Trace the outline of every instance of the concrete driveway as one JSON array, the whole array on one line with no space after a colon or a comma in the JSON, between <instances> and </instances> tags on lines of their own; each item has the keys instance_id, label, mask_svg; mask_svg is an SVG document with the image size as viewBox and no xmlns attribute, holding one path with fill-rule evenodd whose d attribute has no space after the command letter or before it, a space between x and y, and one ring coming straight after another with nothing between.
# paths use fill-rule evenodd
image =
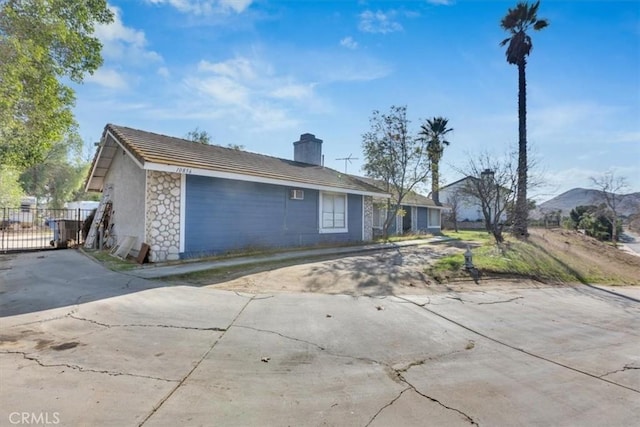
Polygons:
<instances>
[{"instance_id":1,"label":"concrete driveway","mask_svg":"<svg viewBox=\"0 0 640 427\"><path fill-rule=\"evenodd\" d=\"M505 426L526 425L635 426L640 415L640 306L638 301L584 286L530 289L479 290L423 296L360 297L303 293L249 294L185 286L169 286L108 271L75 251L62 251L0 258L0 425L24 424L84 426L338 425L342 426L457 425ZM277 272L272 272L269 280L278 280Z\"/></svg>"}]
</instances>

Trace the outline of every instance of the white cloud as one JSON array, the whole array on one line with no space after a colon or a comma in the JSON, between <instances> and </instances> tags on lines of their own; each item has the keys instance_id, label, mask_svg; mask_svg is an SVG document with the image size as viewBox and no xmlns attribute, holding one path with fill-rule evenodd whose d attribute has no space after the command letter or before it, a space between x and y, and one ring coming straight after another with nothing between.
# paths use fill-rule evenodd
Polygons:
<instances>
[{"instance_id":1,"label":"white cloud","mask_svg":"<svg viewBox=\"0 0 640 427\"><path fill-rule=\"evenodd\" d=\"M157 74L164 78L169 78L171 74L167 67L161 67L157 69Z\"/></svg>"},{"instance_id":2,"label":"white cloud","mask_svg":"<svg viewBox=\"0 0 640 427\"><path fill-rule=\"evenodd\" d=\"M103 45L102 53L106 59L123 60L131 64L145 64L149 62L158 62L162 61L162 57L157 53L146 48L147 42L144 32L125 26L122 20L120 8L109 6L110 10L114 13L114 21L107 25L100 24L96 26L95 33Z\"/></svg>"},{"instance_id":3,"label":"white cloud","mask_svg":"<svg viewBox=\"0 0 640 427\"><path fill-rule=\"evenodd\" d=\"M254 0L146 0L150 3L159 5L168 4L181 12L197 15L210 15L214 13L225 13L232 11L236 13L241 13L247 9Z\"/></svg>"},{"instance_id":4,"label":"white cloud","mask_svg":"<svg viewBox=\"0 0 640 427\"><path fill-rule=\"evenodd\" d=\"M254 69L254 65L246 58L238 57L233 59L217 63L212 63L203 60L198 65L198 70L202 72L210 72L221 75L240 80L252 80L256 78L256 72Z\"/></svg>"},{"instance_id":5,"label":"white cloud","mask_svg":"<svg viewBox=\"0 0 640 427\"><path fill-rule=\"evenodd\" d=\"M113 69L103 67L95 71L93 75L88 75L85 79L86 82L93 83L106 87L106 88L119 90L126 89L128 86L126 79L124 75Z\"/></svg>"},{"instance_id":6,"label":"white cloud","mask_svg":"<svg viewBox=\"0 0 640 427\"><path fill-rule=\"evenodd\" d=\"M427 4L428 3L436 5L446 5L444 6L452 5L454 2L454 0L427 0Z\"/></svg>"},{"instance_id":7,"label":"white cloud","mask_svg":"<svg viewBox=\"0 0 640 427\"><path fill-rule=\"evenodd\" d=\"M358 45L358 43L350 36L341 39L340 41L340 45L344 47L352 50L357 49Z\"/></svg>"},{"instance_id":8,"label":"white cloud","mask_svg":"<svg viewBox=\"0 0 640 427\"><path fill-rule=\"evenodd\" d=\"M242 56L238 56L227 60L218 62L200 61L197 66L197 72L183 80L190 96L197 101L197 114L215 118L226 117L250 129L277 129L295 126L299 122L291 116L291 111L298 111L304 100L305 109L315 103L314 82L300 82L291 76L277 73L270 63Z\"/></svg>"},{"instance_id":9,"label":"white cloud","mask_svg":"<svg viewBox=\"0 0 640 427\"><path fill-rule=\"evenodd\" d=\"M301 99L308 98L313 96L313 89L315 84L291 84L279 87L270 92L270 95L275 98L284 99Z\"/></svg>"},{"instance_id":10,"label":"white cloud","mask_svg":"<svg viewBox=\"0 0 640 427\"><path fill-rule=\"evenodd\" d=\"M202 95L213 98L217 102L231 105L242 106L248 105L250 89L242 84L227 77L221 76L214 76L206 78L191 78L186 81L188 85L196 89Z\"/></svg>"},{"instance_id":11,"label":"white cloud","mask_svg":"<svg viewBox=\"0 0 640 427\"><path fill-rule=\"evenodd\" d=\"M370 10L366 10L359 15L360 21L358 27L361 31L369 33L376 33L385 34L404 30L401 24L395 20L397 12L393 10L385 12L379 10L375 12Z\"/></svg>"}]
</instances>

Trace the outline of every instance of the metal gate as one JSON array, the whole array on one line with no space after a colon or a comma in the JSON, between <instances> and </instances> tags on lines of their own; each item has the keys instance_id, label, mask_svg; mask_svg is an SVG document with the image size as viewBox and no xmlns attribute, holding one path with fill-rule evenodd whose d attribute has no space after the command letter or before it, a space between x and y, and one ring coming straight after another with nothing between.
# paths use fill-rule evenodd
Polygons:
<instances>
[{"instance_id":1,"label":"metal gate","mask_svg":"<svg viewBox=\"0 0 640 427\"><path fill-rule=\"evenodd\" d=\"M83 225L86 218L91 215L93 210L79 209L53 209L23 207L19 208L0 208L0 253L32 251L50 249L73 247L82 244L84 240Z\"/></svg>"}]
</instances>

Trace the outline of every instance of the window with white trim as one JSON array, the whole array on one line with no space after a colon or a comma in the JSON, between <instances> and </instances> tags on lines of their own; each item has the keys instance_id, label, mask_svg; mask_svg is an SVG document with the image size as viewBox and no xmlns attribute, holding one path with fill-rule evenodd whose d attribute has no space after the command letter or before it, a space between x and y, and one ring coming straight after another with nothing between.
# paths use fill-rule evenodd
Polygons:
<instances>
[{"instance_id":1,"label":"window with white trim","mask_svg":"<svg viewBox=\"0 0 640 427\"><path fill-rule=\"evenodd\" d=\"M320 232L328 233L337 232L347 232L347 194L328 193L322 192L320 194Z\"/></svg>"},{"instance_id":2,"label":"window with white trim","mask_svg":"<svg viewBox=\"0 0 640 427\"><path fill-rule=\"evenodd\" d=\"M441 213L439 209L428 209L428 227L432 227L434 228L441 227Z\"/></svg>"},{"instance_id":3,"label":"window with white trim","mask_svg":"<svg viewBox=\"0 0 640 427\"><path fill-rule=\"evenodd\" d=\"M374 204L373 209L373 228L380 229L384 228L384 224L386 220L387 216L387 211L386 207L378 205L379 204Z\"/></svg>"}]
</instances>

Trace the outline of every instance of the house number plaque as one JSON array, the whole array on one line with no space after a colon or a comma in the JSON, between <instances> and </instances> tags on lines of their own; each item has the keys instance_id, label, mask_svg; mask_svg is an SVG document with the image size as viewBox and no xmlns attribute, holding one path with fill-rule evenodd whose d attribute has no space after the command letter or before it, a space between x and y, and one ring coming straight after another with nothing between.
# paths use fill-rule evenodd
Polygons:
<instances>
[{"instance_id":1,"label":"house number plaque","mask_svg":"<svg viewBox=\"0 0 640 427\"><path fill-rule=\"evenodd\" d=\"M191 174L192 173L192 169L190 168L181 167L177 167L176 170L177 173Z\"/></svg>"}]
</instances>

